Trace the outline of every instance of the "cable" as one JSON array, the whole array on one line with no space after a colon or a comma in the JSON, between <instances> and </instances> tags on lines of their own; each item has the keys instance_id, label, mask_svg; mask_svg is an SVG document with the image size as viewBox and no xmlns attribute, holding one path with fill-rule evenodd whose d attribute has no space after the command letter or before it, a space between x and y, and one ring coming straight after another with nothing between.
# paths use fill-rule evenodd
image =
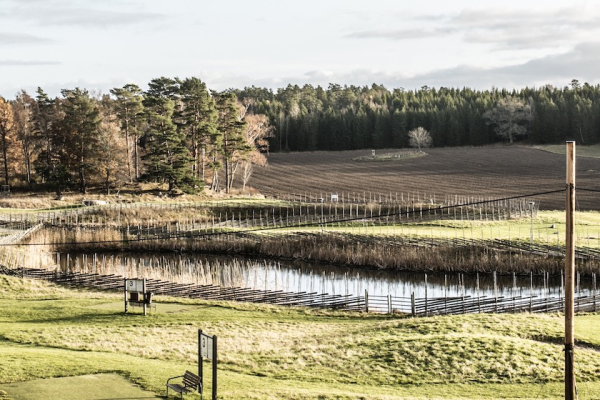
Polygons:
<instances>
[{"instance_id":1,"label":"cable","mask_svg":"<svg viewBox=\"0 0 600 400\"><path fill-rule=\"evenodd\" d=\"M576 187L576 190L580 191L593 192L600 193L600 189L592 189L582 188Z\"/></svg>"},{"instance_id":2,"label":"cable","mask_svg":"<svg viewBox=\"0 0 600 400\"><path fill-rule=\"evenodd\" d=\"M404 212L401 211L392 213L341 219L326 221L303 223L296 225L279 226L269 227L263 227L252 229L233 231L227 231L199 233L190 237L197 238L235 234L271 231L283 229L316 227L331 224L369 220L387 217L409 215L422 212L424 210L407 210ZM541 192L531 194L514 196L490 200L486 200L435 208L434 210L438 210L442 211L457 208L518 199L558 193L566 191L566 187L565 189ZM27 243L23 244L13 243L0 243L0 247L16 246L75 245L94 244L123 243L125 240L108 240L106 241L72 242L52 243ZM167 238L154 237L150 238L140 238L128 240L134 242L136 241L163 240L177 239L179 237L169 237Z\"/></svg>"}]
</instances>

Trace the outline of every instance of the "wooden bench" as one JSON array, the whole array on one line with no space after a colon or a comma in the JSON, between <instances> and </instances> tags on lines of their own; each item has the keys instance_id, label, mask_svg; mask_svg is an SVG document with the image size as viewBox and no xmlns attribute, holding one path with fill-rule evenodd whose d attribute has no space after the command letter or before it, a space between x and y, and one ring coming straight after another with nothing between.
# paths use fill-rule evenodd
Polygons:
<instances>
[{"instance_id":1,"label":"wooden bench","mask_svg":"<svg viewBox=\"0 0 600 400\"><path fill-rule=\"evenodd\" d=\"M197 391L202 394L202 387L199 376L187 370L184 375L180 376L173 377L168 379L166 384L167 390L167 400L168 398L169 389L181 394L181 400L184 394L191 393ZM175 383L170 383L170 381L178 378L183 378L181 384Z\"/></svg>"}]
</instances>

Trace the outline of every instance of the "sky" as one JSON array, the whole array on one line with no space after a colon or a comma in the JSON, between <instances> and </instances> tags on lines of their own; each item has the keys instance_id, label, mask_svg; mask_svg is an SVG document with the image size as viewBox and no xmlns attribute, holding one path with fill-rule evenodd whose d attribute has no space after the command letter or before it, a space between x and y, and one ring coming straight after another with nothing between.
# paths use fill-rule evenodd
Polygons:
<instances>
[{"instance_id":1,"label":"sky","mask_svg":"<svg viewBox=\"0 0 600 400\"><path fill-rule=\"evenodd\" d=\"M417 89L423 87L469 87L475 89L538 87L548 84L563 88L574 79L600 85L600 2L568 0L505 0L498 2L475 0L305 0L297 2L274 0L0 0L0 97L13 98L21 89L33 93L39 86L52 96L59 96L61 89L85 88L96 93L108 93L110 89L133 83L145 89L149 80L160 77L198 77L214 90L255 86L276 89L292 84L327 87L331 83L362 86L377 83L389 88Z\"/></svg>"}]
</instances>

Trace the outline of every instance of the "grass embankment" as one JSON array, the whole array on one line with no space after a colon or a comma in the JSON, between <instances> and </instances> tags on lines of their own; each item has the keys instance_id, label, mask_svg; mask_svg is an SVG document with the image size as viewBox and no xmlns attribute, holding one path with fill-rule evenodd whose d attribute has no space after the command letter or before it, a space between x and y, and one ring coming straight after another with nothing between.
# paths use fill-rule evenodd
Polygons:
<instances>
[{"instance_id":1,"label":"grass embankment","mask_svg":"<svg viewBox=\"0 0 600 400\"><path fill-rule=\"evenodd\" d=\"M157 394L164 394L165 379L181 374L185 369L195 370L197 329L219 336L219 395L224 399L329 399L476 398L562 398L562 317L555 315L475 315L410 319L398 317L246 304L158 299L158 312L146 316L122 313L121 295L68 290L47 283L0 276L0 390L6 390L6 383L37 379L103 373L116 373ZM586 347L577 347L576 358L579 395L581 399L592 398L600 389L600 335L600 316L589 315L576 318L577 340ZM210 382L205 377L206 390L210 390Z\"/></svg>"}]
</instances>

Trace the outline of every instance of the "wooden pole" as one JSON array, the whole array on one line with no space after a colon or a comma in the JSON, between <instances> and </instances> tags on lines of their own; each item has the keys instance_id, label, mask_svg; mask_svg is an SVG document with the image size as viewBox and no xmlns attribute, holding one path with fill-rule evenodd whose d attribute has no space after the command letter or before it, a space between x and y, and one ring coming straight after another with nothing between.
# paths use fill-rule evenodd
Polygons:
<instances>
[{"instance_id":1,"label":"wooden pole","mask_svg":"<svg viewBox=\"0 0 600 400\"><path fill-rule=\"evenodd\" d=\"M127 291L127 278L125 278L123 279L124 287L124 292L123 290L124 298L124 303L125 313L129 312L128 311Z\"/></svg>"},{"instance_id":2,"label":"wooden pole","mask_svg":"<svg viewBox=\"0 0 600 400\"><path fill-rule=\"evenodd\" d=\"M566 201L566 241L565 264L565 346L564 350L565 354L565 400L572 400L576 399L575 388L574 363L574 284L575 262L575 246L574 223L575 195L575 142L566 142L566 159L567 165L566 188L567 192Z\"/></svg>"},{"instance_id":3,"label":"wooden pole","mask_svg":"<svg viewBox=\"0 0 600 400\"><path fill-rule=\"evenodd\" d=\"M213 347L212 352L213 350L212 371L212 400L217 400L217 336L213 336Z\"/></svg>"}]
</instances>

